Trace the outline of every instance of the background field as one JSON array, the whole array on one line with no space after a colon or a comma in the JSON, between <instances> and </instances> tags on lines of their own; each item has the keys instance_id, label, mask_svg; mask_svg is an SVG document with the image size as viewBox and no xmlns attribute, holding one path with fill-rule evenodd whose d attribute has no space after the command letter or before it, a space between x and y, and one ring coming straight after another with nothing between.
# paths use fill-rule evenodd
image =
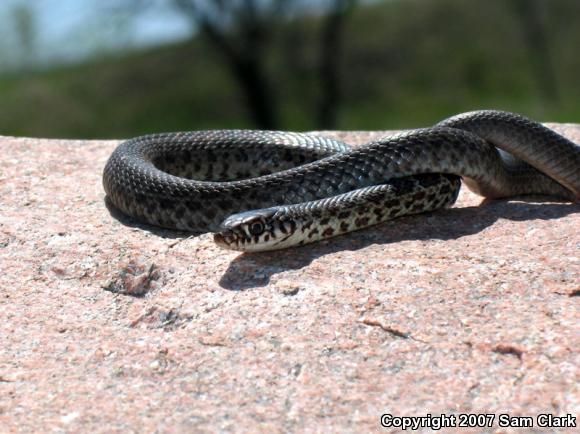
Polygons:
<instances>
[{"instance_id":1,"label":"background field","mask_svg":"<svg viewBox=\"0 0 580 434\"><path fill-rule=\"evenodd\" d=\"M526 19L525 2L514 0L401 0L358 4L348 16L344 36L344 56L340 59L342 83L342 103L339 109L337 127L341 129L387 129L426 126L454 113L481 108L496 108L520 112L543 121L580 122L580 55L580 2L572 0L529 1L539 13L531 24L540 28L540 37L531 32ZM126 48L105 56L101 55L73 65L20 69L0 75L0 135L82 138L119 138L157 131L254 127L239 89L216 50L203 39L194 35L191 39L168 45L136 51ZM306 130L318 128L313 108L319 95L319 82L313 74L321 15L311 13L283 23L273 36L267 60L267 71L279 105L281 129Z\"/></svg>"}]
</instances>

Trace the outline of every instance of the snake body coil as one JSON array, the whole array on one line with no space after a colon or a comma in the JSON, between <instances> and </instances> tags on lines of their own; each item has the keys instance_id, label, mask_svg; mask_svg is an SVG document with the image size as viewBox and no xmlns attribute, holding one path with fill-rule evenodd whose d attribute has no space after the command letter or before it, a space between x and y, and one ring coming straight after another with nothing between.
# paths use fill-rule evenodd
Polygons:
<instances>
[{"instance_id":1,"label":"snake body coil","mask_svg":"<svg viewBox=\"0 0 580 434\"><path fill-rule=\"evenodd\" d=\"M493 198L527 194L546 194L574 201L580 201L580 147L542 125L515 114L495 111L476 111L452 117L431 128L415 130L369 143L356 149L338 141L309 134L264 131L222 130L147 135L126 141L113 152L106 165L103 177L104 188L112 204L137 220L161 227L198 232L218 232L215 239L221 246L241 250L263 250L281 248L313 241L351 231L406 214L428 211L453 204L459 189L459 176L475 192Z\"/></svg>"}]
</instances>

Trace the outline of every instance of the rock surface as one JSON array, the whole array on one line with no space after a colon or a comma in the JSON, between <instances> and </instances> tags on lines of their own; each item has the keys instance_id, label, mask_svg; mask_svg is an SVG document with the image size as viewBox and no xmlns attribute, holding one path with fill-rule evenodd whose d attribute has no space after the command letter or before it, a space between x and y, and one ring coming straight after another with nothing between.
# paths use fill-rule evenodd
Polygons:
<instances>
[{"instance_id":1,"label":"rock surface","mask_svg":"<svg viewBox=\"0 0 580 434\"><path fill-rule=\"evenodd\" d=\"M306 247L273 253L248 255L218 249L210 236L188 237L170 232L153 232L110 213L105 205L100 173L107 158L118 142L46 140L2 137L0 145L0 432L170 432L197 431L294 432L380 432L380 415L413 416L460 413L488 413L533 416L542 413L579 415L580 409L579 381L580 206L567 203L512 200L489 202L463 189L454 208L430 214L403 218L381 226ZM328 133L356 145L382 133ZM554 125L559 130L580 144L580 126ZM495 420L492 431L503 431ZM460 428L445 431L471 432Z\"/></svg>"}]
</instances>

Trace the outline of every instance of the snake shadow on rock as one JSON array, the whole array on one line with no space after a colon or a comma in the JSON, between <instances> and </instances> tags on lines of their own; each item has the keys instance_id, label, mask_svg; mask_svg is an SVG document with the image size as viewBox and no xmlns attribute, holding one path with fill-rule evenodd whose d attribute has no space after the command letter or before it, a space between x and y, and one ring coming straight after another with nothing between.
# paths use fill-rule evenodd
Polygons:
<instances>
[{"instance_id":1,"label":"snake shadow on rock","mask_svg":"<svg viewBox=\"0 0 580 434\"><path fill-rule=\"evenodd\" d=\"M272 276L285 271L303 268L319 257L341 251L356 251L374 244L385 245L406 240L427 240L432 239L447 240L475 234L490 226L500 218L516 221L522 221L538 219L545 220L557 219L580 211L580 205L567 203L537 203L532 196L513 201L484 199L479 206L451 208L422 214L401 217L367 229L350 233L324 241L290 249L258 253L242 253L233 260L219 282L220 286L229 290L238 291L267 286ZM137 228L167 239L182 239L199 235L194 233L161 228L139 222L121 212L105 198L105 204L111 216L125 226Z\"/></svg>"},{"instance_id":2,"label":"snake shadow on rock","mask_svg":"<svg viewBox=\"0 0 580 434\"><path fill-rule=\"evenodd\" d=\"M385 245L405 240L448 240L478 233L490 226L500 218L516 221L557 219L580 211L580 205L567 203L534 203L532 198L525 198L515 202L503 200L485 200L478 206L445 209L428 213L403 217L363 230L343 235L324 241L290 249L259 253L242 253L231 262L219 283L225 289L239 291L261 287L268 285L272 276L285 271L303 268L319 257L341 251L356 251L374 244Z\"/></svg>"}]
</instances>

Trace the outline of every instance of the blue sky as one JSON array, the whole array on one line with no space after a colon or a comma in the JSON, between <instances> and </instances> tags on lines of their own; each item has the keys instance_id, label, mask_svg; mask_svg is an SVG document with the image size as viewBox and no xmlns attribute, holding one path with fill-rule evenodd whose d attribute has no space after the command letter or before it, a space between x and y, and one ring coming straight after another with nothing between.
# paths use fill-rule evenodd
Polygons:
<instances>
[{"instance_id":1,"label":"blue sky","mask_svg":"<svg viewBox=\"0 0 580 434\"><path fill-rule=\"evenodd\" d=\"M0 0L0 71L13 68L23 62L46 64L57 62L75 61L99 52L110 52L121 48L157 45L186 38L191 34L192 29L190 23L177 13L161 5L131 16L113 8L120 3L113 0ZM34 53L24 53L16 30L15 9L24 5L30 11L35 30L34 45Z\"/></svg>"}]
</instances>

